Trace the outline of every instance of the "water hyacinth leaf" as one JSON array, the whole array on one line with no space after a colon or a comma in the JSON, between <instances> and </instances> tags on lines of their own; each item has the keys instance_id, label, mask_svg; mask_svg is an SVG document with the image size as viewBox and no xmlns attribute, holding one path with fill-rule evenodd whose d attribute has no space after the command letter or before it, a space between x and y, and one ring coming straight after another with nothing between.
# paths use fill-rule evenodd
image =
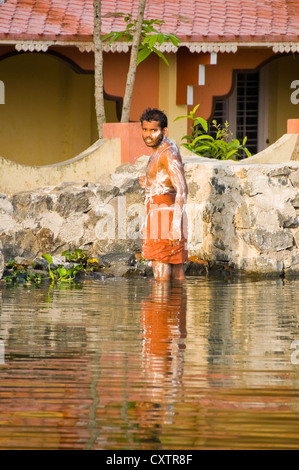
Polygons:
<instances>
[{"instance_id":1,"label":"water hyacinth leaf","mask_svg":"<svg viewBox=\"0 0 299 470\"><path fill-rule=\"evenodd\" d=\"M51 255L49 254L43 254L42 257L43 258L48 261L49 264L52 264L53 263L53 259Z\"/></svg>"},{"instance_id":2,"label":"water hyacinth leaf","mask_svg":"<svg viewBox=\"0 0 299 470\"><path fill-rule=\"evenodd\" d=\"M52 280L55 281L55 277L51 269L51 264L53 263L53 259L51 255L49 254L43 254L42 257L43 258L48 262L48 266L49 274Z\"/></svg>"},{"instance_id":3,"label":"water hyacinth leaf","mask_svg":"<svg viewBox=\"0 0 299 470\"><path fill-rule=\"evenodd\" d=\"M66 277L64 276L68 275L68 271L64 268L57 268L57 271L61 277Z\"/></svg>"}]
</instances>

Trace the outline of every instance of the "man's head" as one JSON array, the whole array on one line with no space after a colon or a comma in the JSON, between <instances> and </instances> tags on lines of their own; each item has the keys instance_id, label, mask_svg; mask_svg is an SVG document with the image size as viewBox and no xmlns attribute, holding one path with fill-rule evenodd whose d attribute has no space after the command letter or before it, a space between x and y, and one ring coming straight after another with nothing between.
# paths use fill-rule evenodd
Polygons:
<instances>
[{"instance_id":1,"label":"man's head","mask_svg":"<svg viewBox=\"0 0 299 470\"><path fill-rule=\"evenodd\" d=\"M168 127L168 120L166 114L162 111L156 108L147 108L143 113L140 118L141 125L142 125L144 120L150 122L155 121L159 122L159 128L160 126L163 131L163 129Z\"/></svg>"},{"instance_id":2,"label":"man's head","mask_svg":"<svg viewBox=\"0 0 299 470\"><path fill-rule=\"evenodd\" d=\"M143 139L147 146L155 148L159 147L165 135L167 135L168 129L167 130L168 122L167 117L164 112L156 108L147 108L144 112L140 118L142 129L142 135Z\"/></svg>"}]
</instances>

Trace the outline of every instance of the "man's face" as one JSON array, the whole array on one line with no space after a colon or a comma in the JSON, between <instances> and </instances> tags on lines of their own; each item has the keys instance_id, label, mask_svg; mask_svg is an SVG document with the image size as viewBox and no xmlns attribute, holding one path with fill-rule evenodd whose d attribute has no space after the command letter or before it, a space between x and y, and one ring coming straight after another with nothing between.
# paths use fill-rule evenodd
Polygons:
<instances>
[{"instance_id":1,"label":"man's face","mask_svg":"<svg viewBox=\"0 0 299 470\"><path fill-rule=\"evenodd\" d=\"M160 125L159 121L145 121L145 119L142 123L142 136L145 143L148 147L154 148L158 148L162 141L165 134L165 133L160 126Z\"/></svg>"}]
</instances>

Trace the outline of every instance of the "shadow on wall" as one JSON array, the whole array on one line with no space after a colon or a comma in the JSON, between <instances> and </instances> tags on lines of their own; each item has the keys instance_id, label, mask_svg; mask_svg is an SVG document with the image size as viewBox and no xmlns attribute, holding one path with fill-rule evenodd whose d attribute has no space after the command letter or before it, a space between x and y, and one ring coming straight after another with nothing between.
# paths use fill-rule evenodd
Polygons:
<instances>
[{"instance_id":1,"label":"shadow on wall","mask_svg":"<svg viewBox=\"0 0 299 470\"><path fill-rule=\"evenodd\" d=\"M61 163L47 166L35 167L18 164L0 157L0 192L4 194L12 194L27 191L32 191L39 188L49 186L53 186L68 182L75 182L86 181L94 183L111 173L121 164L121 144L120 139L99 140L85 151L76 157Z\"/></svg>"}]
</instances>

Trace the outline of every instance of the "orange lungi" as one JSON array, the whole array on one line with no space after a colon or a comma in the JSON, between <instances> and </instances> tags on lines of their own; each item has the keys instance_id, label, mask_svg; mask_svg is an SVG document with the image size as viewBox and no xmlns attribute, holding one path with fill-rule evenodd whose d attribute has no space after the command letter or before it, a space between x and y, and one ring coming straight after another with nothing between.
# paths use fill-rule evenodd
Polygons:
<instances>
[{"instance_id":1,"label":"orange lungi","mask_svg":"<svg viewBox=\"0 0 299 470\"><path fill-rule=\"evenodd\" d=\"M146 259L172 264L180 264L185 262L188 258L187 243L187 218L184 211L181 227L181 239L177 245L171 246L169 239L169 233L172 223L174 211L175 193L168 193L166 194L156 195L148 197L146 202L147 216L143 234L143 245L142 256Z\"/></svg>"}]
</instances>

